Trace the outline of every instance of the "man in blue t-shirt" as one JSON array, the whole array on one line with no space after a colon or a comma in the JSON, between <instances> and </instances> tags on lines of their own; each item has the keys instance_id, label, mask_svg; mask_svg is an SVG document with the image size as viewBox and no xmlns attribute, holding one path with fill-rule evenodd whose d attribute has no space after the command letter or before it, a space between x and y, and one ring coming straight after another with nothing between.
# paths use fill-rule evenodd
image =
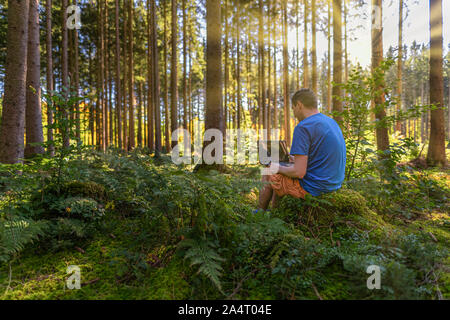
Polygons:
<instances>
[{"instance_id":1,"label":"man in blue t-shirt","mask_svg":"<svg viewBox=\"0 0 450 320\"><path fill-rule=\"evenodd\" d=\"M271 200L275 207L279 198L285 195L290 195L297 198L304 198L307 193L315 196L337 190L341 187L345 176L346 156L346 146L342 132L335 120L319 112L317 108L317 100L314 93L309 89L301 89L295 93L291 100L295 117L300 121L294 130L292 144L290 152L290 166L284 166L272 162L270 169L271 175L263 176L263 181L270 182L260 191L259 208L266 210Z\"/></svg>"}]
</instances>

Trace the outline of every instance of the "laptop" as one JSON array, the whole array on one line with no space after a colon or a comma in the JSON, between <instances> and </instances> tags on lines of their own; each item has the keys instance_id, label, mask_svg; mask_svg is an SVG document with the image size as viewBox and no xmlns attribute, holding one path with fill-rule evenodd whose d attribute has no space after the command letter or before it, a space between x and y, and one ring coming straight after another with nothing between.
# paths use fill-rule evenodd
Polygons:
<instances>
[{"instance_id":1,"label":"laptop","mask_svg":"<svg viewBox=\"0 0 450 320\"><path fill-rule=\"evenodd\" d=\"M278 141L279 147L278 145L279 159L279 164L283 166L291 166L294 164L290 162L289 161L289 152L287 146L287 144L285 140L280 140ZM272 141L269 140L262 144L263 152L269 156L270 158L272 154L271 149ZM260 159L259 161L261 165L270 166L270 162L267 164L263 164Z\"/></svg>"}]
</instances>

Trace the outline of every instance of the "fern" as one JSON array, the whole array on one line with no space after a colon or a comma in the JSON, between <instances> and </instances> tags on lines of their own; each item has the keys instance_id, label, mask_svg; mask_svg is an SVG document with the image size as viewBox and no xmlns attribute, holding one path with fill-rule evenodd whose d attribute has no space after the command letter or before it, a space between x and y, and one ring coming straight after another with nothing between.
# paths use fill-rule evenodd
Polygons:
<instances>
[{"instance_id":1,"label":"fern","mask_svg":"<svg viewBox=\"0 0 450 320\"><path fill-rule=\"evenodd\" d=\"M18 253L24 249L26 245L34 241L40 236L44 235L44 230L47 224L45 221L34 221L21 218L15 218L13 219L0 221L0 262L6 262L14 255Z\"/></svg>"},{"instance_id":2,"label":"fern","mask_svg":"<svg viewBox=\"0 0 450 320\"><path fill-rule=\"evenodd\" d=\"M216 245L211 241L205 240L191 239L187 239L180 242L179 246L180 250L181 248L187 249L184 254L184 259L190 260L190 266L199 265L199 268L197 274L202 274L209 278L219 290L223 293L221 285L219 278L221 274L222 266L219 264L225 260L215 251Z\"/></svg>"}]
</instances>

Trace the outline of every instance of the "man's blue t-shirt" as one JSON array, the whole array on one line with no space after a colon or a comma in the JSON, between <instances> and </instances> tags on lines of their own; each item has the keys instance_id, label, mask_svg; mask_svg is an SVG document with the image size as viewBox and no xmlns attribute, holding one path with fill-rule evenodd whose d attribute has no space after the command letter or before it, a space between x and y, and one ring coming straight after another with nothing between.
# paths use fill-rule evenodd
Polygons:
<instances>
[{"instance_id":1,"label":"man's blue t-shirt","mask_svg":"<svg viewBox=\"0 0 450 320\"><path fill-rule=\"evenodd\" d=\"M314 196L340 189L345 176L346 156L346 147L344 138L341 129L335 120L321 113L317 113L304 119L295 127L294 131L292 144L290 152L291 155L308 155L306 175L300 181L301 186L309 193Z\"/></svg>"}]
</instances>

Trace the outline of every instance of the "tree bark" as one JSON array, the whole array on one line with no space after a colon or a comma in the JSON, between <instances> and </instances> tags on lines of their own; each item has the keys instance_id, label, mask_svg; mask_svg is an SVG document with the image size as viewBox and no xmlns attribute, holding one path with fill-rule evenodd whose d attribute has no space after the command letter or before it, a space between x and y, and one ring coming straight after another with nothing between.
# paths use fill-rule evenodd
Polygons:
<instances>
[{"instance_id":1,"label":"tree bark","mask_svg":"<svg viewBox=\"0 0 450 320\"><path fill-rule=\"evenodd\" d=\"M284 138L289 146L291 144L290 121L290 108L289 89L289 85L288 66L289 62L288 58L287 35L288 22L287 15L287 0L282 0L283 12L283 83L284 105L284 127L285 131Z\"/></svg>"},{"instance_id":2,"label":"tree bark","mask_svg":"<svg viewBox=\"0 0 450 320\"><path fill-rule=\"evenodd\" d=\"M157 42L157 35L156 12L156 0L153 0L152 3L152 66L153 75L152 86L152 98L154 114L155 123L154 127L155 131L155 146L156 156L158 156L162 149L161 126L160 93L159 63L159 54Z\"/></svg>"},{"instance_id":3,"label":"tree bark","mask_svg":"<svg viewBox=\"0 0 450 320\"><path fill-rule=\"evenodd\" d=\"M259 99L260 103L260 115L262 115L262 128L267 130L267 113L266 109L265 82L265 72L264 35L263 16L264 18L264 5L263 0L259 0L259 9L260 13L258 17L259 17L259 30L258 45L260 61L259 79L260 95Z\"/></svg>"},{"instance_id":4,"label":"tree bark","mask_svg":"<svg viewBox=\"0 0 450 320\"><path fill-rule=\"evenodd\" d=\"M402 110L403 88L402 74L403 64L403 10L404 6L403 4L403 0L399 0L399 22L398 53L397 76L397 93L398 97L397 110L397 114ZM396 121L396 126L395 131L402 131L402 125L401 121ZM423 104L423 100L421 103Z\"/></svg>"},{"instance_id":5,"label":"tree bark","mask_svg":"<svg viewBox=\"0 0 450 320\"><path fill-rule=\"evenodd\" d=\"M116 31L115 32L116 37L115 41L116 49L115 47L116 65L116 81L115 85L116 93L116 98L115 105L116 109L117 125L118 147L120 149L122 149L122 132L121 109L122 100L121 91L121 82L120 75L121 71L120 64L120 34L119 15L120 5L119 0L115 0L115 27Z\"/></svg>"},{"instance_id":6,"label":"tree bark","mask_svg":"<svg viewBox=\"0 0 450 320\"><path fill-rule=\"evenodd\" d=\"M177 0L172 0L172 4L171 13L172 17L171 36L171 47L172 51L171 62L171 128L172 134L178 127L177 119L178 109L178 97L177 74ZM177 141L172 141L172 148L177 145Z\"/></svg>"},{"instance_id":7,"label":"tree bark","mask_svg":"<svg viewBox=\"0 0 450 320\"><path fill-rule=\"evenodd\" d=\"M212 129L218 129L223 132L224 123L222 107L222 56L221 39L222 35L221 28L221 4L220 0L206 0L207 18L207 34L206 57L206 99L205 122L205 130ZM209 142L205 142L204 146L210 145Z\"/></svg>"},{"instance_id":8,"label":"tree bark","mask_svg":"<svg viewBox=\"0 0 450 320\"><path fill-rule=\"evenodd\" d=\"M61 56L61 69L63 93L65 98L68 99L69 95L69 84L68 61L68 40L67 17L67 8L68 0L62 0L62 33ZM67 126L63 131L62 136L63 134L63 144L64 148L68 148L70 144L69 127ZM64 107L63 114L64 119L69 119L69 114L67 108L68 107Z\"/></svg>"},{"instance_id":9,"label":"tree bark","mask_svg":"<svg viewBox=\"0 0 450 320\"><path fill-rule=\"evenodd\" d=\"M430 103L438 107L434 110L431 110L430 125L430 138L427 156L427 161L429 165L436 166L446 166L445 141L445 127L443 81L443 31L442 0L430 0L430 40L431 38L430 49Z\"/></svg>"},{"instance_id":10,"label":"tree bark","mask_svg":"<svg viewBox=\"0 0 450 320\"><path fill-rule=\"evenodd\" d=\"M79 40L78 29L74 29L74 84L74 90L76 93L77 98L79 95L79 88L80 84L79 73ZM78 100L76 103L76 111L75 115L76 125L76 136L79 140L81 137L81 128L80 115L81 117L80 110L80 106ZM73 2L76 6L76 0L73 0Z\"/></svg>"},{"instance_id":11,"label":"tree bark","mask_svg":"<svg viewBox=\"0 0 450 320\"><path fill-rule=\"evenodd\" d=\"M304 0L304 40L303 61L303 67L304 71L303 76L303 86L304 88L308 88L310 87L309 80L309 74L308 53L308 30L307 26L308 20L309 11L308 6L308 0Z\"/></svg>"},{"instance_id":12,"label":"tree bark","mask_svg":"<svg viewBox=\"0 0 450 320\"><path fill-rule=\"evenodd\" d=\"M128 148L129 150L134 149L135 145L135 141L134 108L135 99L134 94L134 54L133 49L134 45L133 32L134 8L134 0L130 0L128 8L128 18L129 46L128 50L129 50L128 56L129 54L128 78L129 102L129 141Z\"/></svg>"},{"instance_id":13,"label":"tree bark","mask_svg":"<svg viewBox=\"0 0 450 320\"><path fill-rule=\"evenodd\" d=\"M187 24L186 15L186 0L182 0L182 8L183 16L182 14L183 26L183 129L188 129L187 99L187 45L187 27L186 22Z\"/></svg>"},{"instance_id":14,"label":"tree bark","mask_svg":"<svg viewBox=\"0 0 450 320\"><path fill-rule=\"evenodd\" d=\"M330 114L332 110L332 89L331 68L331 40L332 36L331 34L332 16L331 14L332 0L327 0L328 1L327 20L328 20L327 25L327 40L328 44L327 63L327 110Z\"/></svg>"},{"instance_id":15,"label":"tree bark","mask_svg":"<svg viewBox=\"0 0 450 320\"><path fill-rule=\"evenodd\" d=\"M153 71L153 52L155 49L153 46L153 36L152 31L153 27L152 22L153 16L152 8L152 4L153 0L147 2L147 6L148 38L148 54L147 58L148 68L148 76L147 80L148 84L148 88L147 99L148 97L147 109L148 119L147 117L148 127L148 133L147 146L150 150L154 150L154 112L153 89L153 80L154 76Z\"/></svg>"},{"instance_id":16,"label":"tree bark","mask_svg":"<svg viewBox=\"0 0 450 320\"><path fill-rule=\"evenodd\" d=\"M7 49L4 88L5 90L0 131L0 162L12 164L20 162L24 155L24 135L26 95L27 46L29 10L29 0L8 0L8 16Z\"/></svg>"},{"instance_id":17,"label":"tree bark","mask_svg":"<svg viewBox=\"0 0 450 320\"><path fill-rule=\"evenodd\" d=\"M42 145L43 141L42 115L41 110L41 97L40 74L40 48L39 25L39 0L30 0L29 8L28 45L27 49L28 53L27 60L26 102L26 144L24 153L25 157L33 157L34 155L44 153L44 149Z\"/></svg>"},{"instance_id":18,"label":"tree bark","mask_svg":"<svg viewBox=\"0 0 450 320\"><path fill-rule=\"evenodd\" d=\"M47 95L51 98L53 90L53 73L52 38L52 14L51 10L52 6L52 0L46 0L46 56L47 64L46 75ZM53 129L49 127L53 124L53 112L52 108L48 105L49 101L47 101L47 142L53 141ZM54 145L50 144L47 151L50 153L50 157L54 155Z\"/></svg>"},{"instance_id":19,"label":"tree bark","mask_svg":"<svg viewBox=\"0 0 450 320\"><path fill-rule=\"evenodd\" d=\"M340 99L342 95L341 88L338 84L342 83L342 0L333 0L333 80L334 84L332 90L332 98L333 112L342 112L342 102ZM341 126L343 120L341 116L335 114L334 118Z\"/></svg>"},{"instance_id":20,"label":"tree bark","mask_svg":"<svg viewBox=\"0 0 450 320\"><path fill-rule=\"evenodd\" d=\"M316 46L317 48L316 33L316 14L317 16L316 9L316 0L312 0L311 10L311 14L312 18L311 17L312 33L312 85L312 89L316 94L318 93L317 88L318 77L317 66L317 53Z\"/></svg>"},{"instance_id":21,"label":"tree bark","mask_svg":"<svg viewBox=\"0 0 450 320\"><path fill-rule=\"evenodd\" d=\"M382 11L382 0L372 0L372 7L379 9L372 12L379 13L379 17L373 17L372 20L372 71L379 67L382 61L383 57ZM385 100L384 94L382 91L384 84L383 82L377 89L378 93L374 100L375 112L375 116L379 123L382 123L386 115L386 113L383 104ZM389 141L388 128L385 126L377 126L376 131L376 135L377 149L380 151L388 150L389 146Z\"/></svg>"},{"instance_id":22,"label":"tree bark","mask_svg":"<svg viewBox=\"0 0 450 320\"><path fill-rule=\"evenodd\" d=\"M171 149L170 137L170 118L168 96L168 82L167 71L168 73L167 60L168 53L167 46L167 0L163 0L163 16L164 21L163 44L164 70L163 74L164 78L164 87L163 98L164 102L165 126L165 144L166 150L168 153Z\"/></svg>"}]
</instances>

